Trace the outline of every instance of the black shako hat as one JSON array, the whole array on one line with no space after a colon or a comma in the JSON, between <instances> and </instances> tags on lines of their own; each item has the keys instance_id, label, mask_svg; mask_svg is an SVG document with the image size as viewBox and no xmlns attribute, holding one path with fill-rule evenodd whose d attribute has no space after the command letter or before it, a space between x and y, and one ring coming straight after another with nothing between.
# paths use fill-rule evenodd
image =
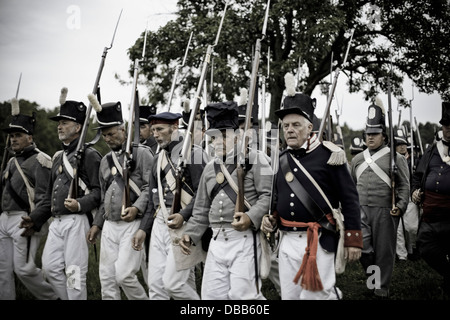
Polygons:
<instances>
[{"instance_id":1,"label":"black shako hat","mask_svg":"<svg viewBox=\"0 0 450 320\"><path fill-rule=\"evenodd\" d=\"M12 118L10 124L9 122L9 127L2 129L5 133L19 132L23 132L33 136L36 119L34 111L32 116L25 115L20 113L19 101L14 97L11 101L12 109L11 108Z\"/></svg>"},{"instance_id":2,"label":"black shako hat","mask_svg":"<svg viewBox=\"0 0 450 320\"><path fill-rule=\"evenodd\" d=\"M450 102L442 102L442 117L440 121L438 122L442 125L444 125L446 126L450 125Z\"/></svg>"},{"instance_id":3,"label":"black shako hat","mask_svg":"<svg viewBox=\"0 0 450 320\"><path fill-rule=\"evenodd\" d=\"M366 122L366 126L365 133L367 134L376 133L380 133L385 132L386 128L385 121L385 111L383 106L382 105L381 101L378 102L369 106L368 110L368 114Z\"/></svg>"},{"instance_id":4,"label":"black shako hat","mask_svg":"<svg viewBox=\"0 0 450 320\"><path fill-rule=\"evenodd\" d=\"M97 115L97 121L99 126L94 129L102 129L111 127L123 124L122 110L121 106L121 102L114 102L106 103L101 105L101 110L96 109Z\"/></svg>"},{"instance_id":5,"label":"black shako hat","mask_svg":"<svg viewBox=\"0 0 450 320\"><path fill-rule=\"evenodd\" d=\"M359 137L354 137L351 141L350 151L351 155L355 155L363 151L364 151L364 141Z\"/></svg>"},{"instance_id":6,"label":"black shako hat","mask_svg":"<svg viewBox=\"0 0 450 320\"><path fill-rule=\"evenodd\" d=\"M293 74L287 73L284 78L285 80L285 85L287 94L283 101L280 109L275 111L275 115L279 117L281 120L288 114L298 114L303 116L309 121L313 124L314 112L316 105L316 99L309 96L305 94L301 93L295 91L295 82Z\"/></svg>"},{"instance_id":7,"label":"black shako hat","mask_svg":"<svg viewBox=\"0 0 450 320\"><path fill-rule=\"evenodd\" d=\"M154 105L149 105L151 106L144 105L146 106L139 106L139 120L140 124L150 123L149 122L148 118L151 114L152 115L156 114L156 106Z\"/></svg>"},{"instance_id":8,"label":"black shako hat","mask_svg":"<svg viewBox=\"0 0 450 320\"><path fill-rule=\"evenodd\" d=\"M213 131L231 129L235 130L239 128L239 123L238 119L239 115L237 103L233 101L228 101L224 102L209 104L205 107L207 118L209 122L209 129L204 133L210 133Z\"/></svg>"},{"instance_id":9,"label":"black shako hat","mask_svg":"<svg viewBox=\"0 0 450 320\"><path fill-rule=\"evenodd\" d=\"M394 133L395 144L398 145L407 145L408 147L409 143L408 139L405 135L403 131L404 130L398 129L396 133L395 135Z\"/></svg>"},{"instance_id":10,"label":"black shako hat","mask_svg":"<svg viewBox=\"0 0 450 320\"><path fill-rule=\"evenodd\" d=\"M67 92L68 92L67 88L62 88L60 98L60 112L55 116L49 118L54 121L65 120L69 120L74 121L83 125L86 118L86 114L87 108L82 101L81 102L70 100L66 100Z\"/></svg>"}]
</instances>

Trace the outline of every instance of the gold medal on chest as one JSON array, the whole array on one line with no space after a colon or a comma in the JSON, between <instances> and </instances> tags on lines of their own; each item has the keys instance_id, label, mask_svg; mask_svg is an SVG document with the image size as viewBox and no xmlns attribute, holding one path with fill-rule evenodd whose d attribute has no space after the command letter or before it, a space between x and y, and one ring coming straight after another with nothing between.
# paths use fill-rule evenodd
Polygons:
<instances>
[{"instance_id":1,"label":"gold medal on chest","mask_svg":"<svg viewBox=\"0 0 450 320\"><path fill-rule=\"evenodd\" d=\"M292 182L294 178L294 177L293 173L289 171L289 172L286 173L285 178L287 182Z\"/></svg>"},{"instance_id":2,"label":"gold medal on chest","mask_svg":"<svg viewBox=\"0 0 450 320\"><path fill-rule=\"evenodd\" d=\"M61 164L58 168L58 172L61 174L63 170L62 167L62 166Z\"/></svg>"},{"instance_id":3,"label":"gold medal on chest","mask_svg":"<svg viewBox=\"0 0 450 320\"><path fill-rule=\"evenodd\" d=\"M116 175L117 173L117 168L116 167L112 167L111 172L112 175Z\"/></svg>"},{"instance_id":4,"label":"gold medal on chest","mask_svg":"<svg viewBox=\"0 0 450 320\"><path fill-rule=\"evenodd\" d=\"M225 178L223 173L222 172L218 172L216 176L216 179L217 183L221 184L223 183Z\"/></svg>"}]
</instances>

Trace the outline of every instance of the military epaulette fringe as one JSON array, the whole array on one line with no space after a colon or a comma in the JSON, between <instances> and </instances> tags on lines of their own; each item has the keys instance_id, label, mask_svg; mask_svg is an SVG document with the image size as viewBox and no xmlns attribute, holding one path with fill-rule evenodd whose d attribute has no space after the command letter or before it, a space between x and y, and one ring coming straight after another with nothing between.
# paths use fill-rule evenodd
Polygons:
<instances>
[{"instance_id":1,"label":"military epaulette fringe","mask_svg":"<svg viewBox=\"0 0 450 320\"><path fill-rule=\"evenodd\" d=\"M36 157L36 159L42 166L43 167L51 169L52 165L52 159L46 154L42 152L39 152Z\"/></svg>"},{"instance_id":2,"label":"military epaulette fringe","mask_svg":"<svg viewBox=\"0 0 450 320\"><path fill-rule=\"evenodd\" d=\"M333 143L329 141L323 141L322 143L325 147L331 151L331 155L328 161L327 160L327 164L332 165L342 165L346 163L347 161L345 151Z\"/></svg>"}]
</instances>

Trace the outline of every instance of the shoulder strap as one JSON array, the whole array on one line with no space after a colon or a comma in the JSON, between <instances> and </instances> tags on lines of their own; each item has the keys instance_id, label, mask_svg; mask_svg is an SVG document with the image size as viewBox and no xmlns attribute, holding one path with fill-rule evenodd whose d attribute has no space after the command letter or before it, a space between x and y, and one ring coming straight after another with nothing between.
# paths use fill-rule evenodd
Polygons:
<instances>
[{"instance_id":1,"label":"shoulder strap","mask_svg":"<svg viewBox=\"0 0 450 320\"><path fill-rule=\"evenodd\" d=\"M111 152L113 163L117 170L123 178L123 169L119 162L116 154L114 153L116 152ZM141 195L141 191L140 189L133 180L129 179L129 183L130 187L135 194L139 197Z\"/></svg>"},{"instance_id":2,"label":"shoulder strap","mask_svg":"<svg viewBox=\"0 0 450 320\"><path fill-rule=\"evenodd\" d=\"M315 220L321 224L321 226L328 230L335 232L335 229L327 219L326 215L310 195L307 190L303 187L296 177L291 171L289 166L288 159L289 154L287 152L284 156L280 157L280 167L285 178L289 186L293 192L296 196L302 203Z\"/></svg>"},{"instance_id":3,"label":"shoulder strap","mask_svg":"<svg viewBox=\"0 0 450 320\"><path fill-rule=\"evenodd\" d=\"M35 207L34 201L35 195L34 189L32 188L28 179L25 175L23 171L16 158L14 156L15 165L19 172L21 176L24 181L26 188L28 196L29 206L30 204L30 210L33 211Z\"/></svg>"}]
</instances>

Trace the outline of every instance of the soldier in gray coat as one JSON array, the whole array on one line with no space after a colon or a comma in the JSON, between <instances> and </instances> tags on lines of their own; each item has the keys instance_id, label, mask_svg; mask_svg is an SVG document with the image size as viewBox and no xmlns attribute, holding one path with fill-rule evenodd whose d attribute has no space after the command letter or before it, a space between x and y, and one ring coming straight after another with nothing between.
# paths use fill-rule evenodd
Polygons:
<instances>
[{"instance_id":1,"label":"soldier in gray coat","mask_svg":"<svg viewBox=\"0 0 450 320\"><path fill-rule=\"evenodd\" d=\"M210 135L215 153L215 158L206 165L201 178L191 219L187 222L183 240L180 244L183 253L190 255L193 248L201 246L201 238L210 225L212 229L212 237L210 241L203 274L201 296L203 300L244 300L265 299L261 292L261 282L259 278L259 266L257 262L260 258L261 250L259 231L263 215L268 212L270 199L272 176L272 169L265 154L256 150L249 150L249 165L244 180L245 200L248 211L242 212L235 212L235 205L237 194L237 151L240 134L239 129L237 104L233 102L225 102L209 105L205 108L210 127L205 133Z\"/></svg>"},{"instance_id":2,"label":"soldier in gray coat","mask_svg":"<svg viewBox=\"0 0 450 320\"><path fill-rule=\"evenodd\" d=\"M128 178L130 190L130 207L123 203L123 195L125 191L125 185L123 167L127 143L133 143L128 141L122 117L121 102L108 103L101 105L95 99L91 102L97 113L97 119L105 142L112 150L102 158L100 166L101 204L88 235L88 241L94 244L98 233L102 232L99 270L103 300L121 300L121 287L129 300L148 300L148 295L136 275L142 264L144 257L144 251L134 250L131 246L133 235L138 229L148 201L148 189L149 173L148 166L152 166L153 160L150 148L141 144L135 145L131 151L132 157Z\"/></svg>"},{"instance_id":3,"label":"soldier in gray coat","mask_svg":"<svg viewBox=\"0 0 450 320\"><path fill-rule=\"evenodd\" d=\"M9 134L11 144L10 148L13 155L2 174L2 211L0 218L0 300L14 300L16 297L13 271L18 278L37 299L44 300L54 300L58 298L50 285L45 279L42 270L35 265L36 253L42 237L47 229L26 238L21 236L22 231L19 227L22 217L28 215L33 208L41 204L46 192L48 179L50 175L51 159L48 155L38 149L33 140L33 136L35 124L35 117L18 113L19 109L18 101L13 98L13 117L8 128L2 130Z\"/></svg>"},{"instance_id":4,"label":"soldier in gray coat","mask_svg":"<svg viewBox=\"0 0 450 320\"><path fill-rule=\"evenodd\" d=\"M26 228L22 234L26 236L40 230L47 221L52 218L42 257L43 268L50 283L61 300L87 300L86 278L88 267L89 249L86 237L92 220L93 212L98 208L100 201L99 167L101 159L100 153L92 147L87 147L84 151L78 169L78 194L76 199L68 196L73 177L74 167L77 160L75 156L77 147L86 117L87 109L83 102L66 100L67 90L62 90L60 101L61 105L59 114L49 119L58 122L58 136L62 143L63 150L56 152L52 160L51 173L45 197L41 205L35 208L29 215L24 217L20 227Z\"/></svg>"},{"instance_id":5,"label":"soldier in gray coat","mask_svg":"<svg viewBox=\"0 0 450 320\"><path fill-rule=\"evenodd\" d=\"M392 199L392 194L390 174L390 148L386 146L387 139L385 121L385 112L380 100L376 103L369 106L365 132L367 149L355 156L351 163L351 171L353 178L356 183L359 196L363 237L363 248L360 261L367 275L373 275L372 281L375 297L388 298L390 285L396 254L396 237L399 218L406 210L409 200L409 169L405 158L395 151L397 171L395 177L395 199Z\"/></svg>"}]
</instances>

